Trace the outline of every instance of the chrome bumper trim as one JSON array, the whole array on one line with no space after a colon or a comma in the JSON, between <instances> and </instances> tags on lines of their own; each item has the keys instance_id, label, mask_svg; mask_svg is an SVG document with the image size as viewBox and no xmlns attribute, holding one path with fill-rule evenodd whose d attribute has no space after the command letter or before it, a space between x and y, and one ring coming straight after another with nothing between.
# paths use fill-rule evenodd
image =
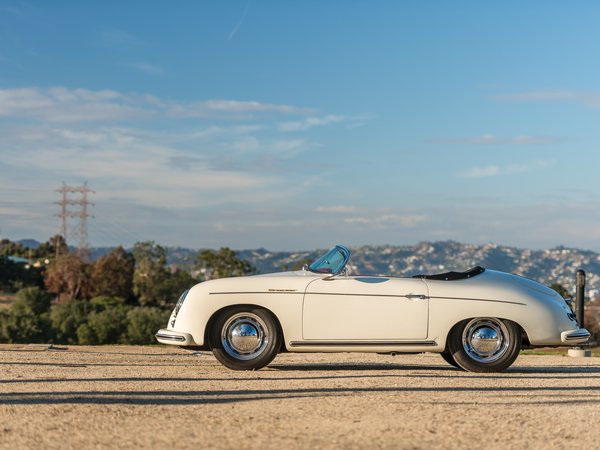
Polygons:
<instances>
[{"instance_id":1,"label":"chrome bumper trim","mask_svg":"<svg viewBox=\"0 0 600 450\"><path fill-rule=\"evenodd\" d=\"M195 345L194 341L191 335L187 333L178 332L170 330L162 329L156 333L155 337L157 341L164 344L175 345Z\"/></svg>"},{"instance_id":2,"label":"chrome bumper trim","mask_svg":"<svg viewBox=\"0 0 600 450\"><path fill-rule=\"evenodd\" d=\"M174 335L160 334L156 334L156 338L159 339L169 340L183 342L185 341L185 337L184 336Z\"/></svg>"},{"instance_id":3,"label":"chrome bumper trim","mask_svg":"<svg viewBox=\"0 0 600 450\"><path fill-rule=\"evenodd\" d=\"M590 333L586 329L582 328L581 329L573 330L566 331L561 333L561 341L564 343L573 344L586 343L590 337Z\"/></svg>"}]
</instances>

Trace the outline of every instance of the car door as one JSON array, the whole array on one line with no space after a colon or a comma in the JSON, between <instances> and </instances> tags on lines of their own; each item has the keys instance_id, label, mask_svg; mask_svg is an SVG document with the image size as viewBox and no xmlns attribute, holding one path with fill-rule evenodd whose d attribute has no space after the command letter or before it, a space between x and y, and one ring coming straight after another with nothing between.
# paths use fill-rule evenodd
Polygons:
<instances>
[{"instance_id":1,"label":"car door","mask_svg":"<svg viewBox=\"0 0 600 450\"><path fill-rule=\"evenodd\" d=\"M421 279L360 276L341 276L318 279L309 284L305 293L303 304L303 338L321 340L406 340L427 338L429 301L427 285Z\"/></svg>"}]
</instances>

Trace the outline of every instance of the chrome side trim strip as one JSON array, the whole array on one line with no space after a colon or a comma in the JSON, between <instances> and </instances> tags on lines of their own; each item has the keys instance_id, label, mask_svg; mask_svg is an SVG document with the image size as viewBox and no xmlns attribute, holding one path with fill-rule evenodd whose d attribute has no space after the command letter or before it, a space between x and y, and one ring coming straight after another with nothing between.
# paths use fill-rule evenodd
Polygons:
<instances>
[{"instance_id":1,"label":"chrome side trim strip","mask_svg":"<svg viewBox=\"0 0 600 450\"><path fill-rule=\"evenodd\" d=\"M241 291L237 292L233 291L231 292L210 292L209 295L229 295L252 294L276 294L299 295L304 295L304 291L297 291L293 292L289 291Z\"/></svg>"},{"instance_id":2,"label":"chrome side trim strip","mask_svg":"<svg viewBox=\"0 0 600 450\"><path fill-rule=\"evenodd\" d=\"M455 300L476 301L487 302L500 303L513 304L518 305L525 306L525 303L513 301L500 300L486 299L472 298L454 297L434 296L429 297L432 299L440 299Z\"/></svg>"},{"instance_id":3,"label":"chrome side trim strip","mask_svg":"<svg viewBox=\"0 0 600 450\"><path fill-rule=\"evenodd\" d=\"M434 341L394 341L396 342L388 341L292 341L288 344L292 347L313 347L317 346L322 347L333 347L337 346L342 347L347 347L351 346L356 347L378 347L385 346L389 347L410 346L434 346L438 344Z\"/></svg>"},{"instance_id":4,"label":"chrome side trim strip","mask_svg":"<svg viewBox=\"0 0 600 450\"><path fill-rule=\"evenodd\" d=\"M210 292L209 295L228 295L251 294L298 294L336 296L359 297L375 297L398 298L405 298L414 299L418 295L422 299L428 299L429 297L425 295L411 294L400 295L390 294L367 294L324 292L307 292L299 291L295 292L279 291L253 291L245 292Z\"/></svg>"},{"instance_id":5,"label":"chrome side trim strip","mask_svg":"<svg viewBox=\"0 0 600 450\"><path fill-rule=\"evenodd\" d=\"M389 294L364 294L342 293L309 292L308 292L305 294L316 295L338 296L367 297L401 298L407 298L409 299L414 298L414 294L399 295ZM439 299L487 302L512 304L525 306L525 303L512 301L488 299L470 298L457 297L427 296L423 295L420 299ZM229 295L252 294L288 294L296 295L300 294L304 295L306 292L299 291L295 292L275 291L240 291L238 292L210 292L209 295Z\"/></svg>"}]
</instances>

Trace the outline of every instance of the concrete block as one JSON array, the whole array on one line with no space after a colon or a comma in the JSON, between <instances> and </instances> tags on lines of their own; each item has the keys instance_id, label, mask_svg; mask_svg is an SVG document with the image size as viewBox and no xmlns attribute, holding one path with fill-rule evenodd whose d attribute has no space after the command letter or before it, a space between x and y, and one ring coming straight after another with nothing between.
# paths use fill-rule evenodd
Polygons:
<instances>
[{"instance_id":1,"label":"concrete block","mask_svg":"<svg viewBox=\"0 0 600 450\"><path fill-rule=\"evenodd\" d=\"M588 350L580 348L572 348L568 350L568 356L575 357L591 357L592 354L591 350Z\"/></svg>"}]
</instances>

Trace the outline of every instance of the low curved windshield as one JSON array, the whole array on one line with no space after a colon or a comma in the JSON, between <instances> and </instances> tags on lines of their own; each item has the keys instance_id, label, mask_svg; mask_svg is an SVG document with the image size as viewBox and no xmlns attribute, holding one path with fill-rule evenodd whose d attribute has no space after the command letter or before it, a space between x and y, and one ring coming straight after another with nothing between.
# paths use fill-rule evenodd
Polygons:
<instances>
[{"instance_id":1,"label":"low curved windshield","mask_svg":"<svg viewBox=\"0 0 600 450\"><path fill-rule=\"evenodd\" d=\"M320 257L308 266L309 270L316 273L330 274L334 275L340 273L348 261L351 252L345 247L341 245L336 245L324 255Z\"/></svg>"}]
</instances>

